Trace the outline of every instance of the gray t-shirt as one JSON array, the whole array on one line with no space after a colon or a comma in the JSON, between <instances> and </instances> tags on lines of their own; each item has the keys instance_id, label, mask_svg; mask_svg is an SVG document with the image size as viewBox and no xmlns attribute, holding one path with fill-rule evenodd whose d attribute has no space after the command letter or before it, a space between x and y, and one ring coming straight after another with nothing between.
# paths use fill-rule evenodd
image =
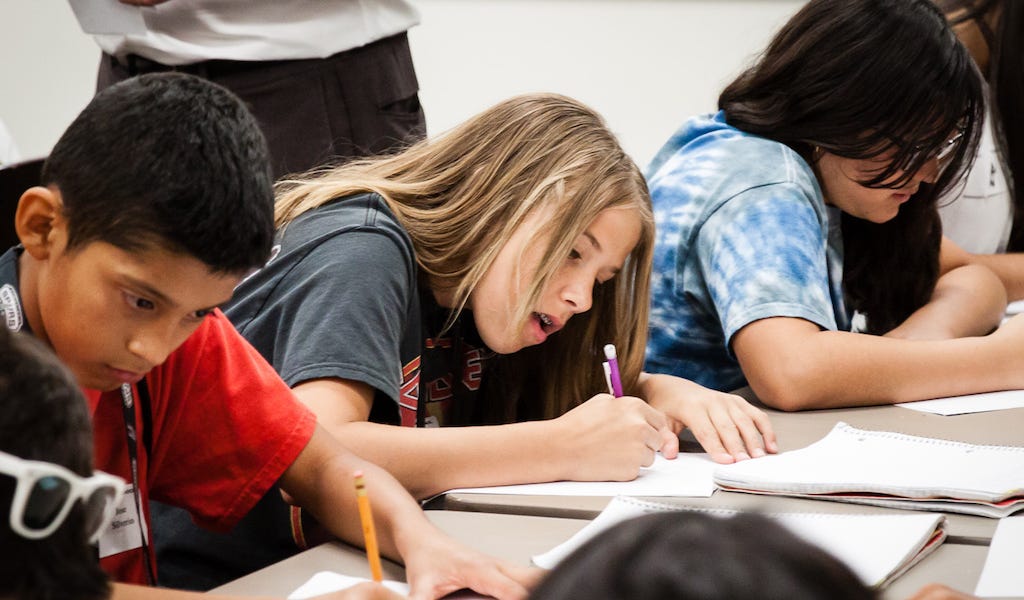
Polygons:
<instances>
[{"instance_id":1,"label":"gray t-shirt","mask_svg":"<svg viewBox=\"0 0 1024 600\"><path fill-rule=\"evenodd\" d=\"M416 265L411 240L380 196L371 193L341 199L300 216L280 233L269 262L239 285L224 311L243 336L269 361L290 387L311 379L340 378L366 383L377 390L371 421L398 423L397 403L405 406L414 419L418 392L418 361L422 344Z\"/></svg>"}]
</instances>

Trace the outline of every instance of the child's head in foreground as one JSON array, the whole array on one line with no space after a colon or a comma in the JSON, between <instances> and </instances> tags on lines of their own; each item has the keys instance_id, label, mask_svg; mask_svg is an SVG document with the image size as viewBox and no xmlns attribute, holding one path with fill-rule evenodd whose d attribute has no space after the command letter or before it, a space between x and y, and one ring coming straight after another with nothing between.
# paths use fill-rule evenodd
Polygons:
<instances>
[{"instance_id":1,"label":"child's head in foreground","mask_svg":"<svg viewBox=\"0 0 1024 600\"><path fill-rule=\"evenodd\" d=\"M25 250L19 264L26 318L34 334L51 345L84 386L104 390L135 380L160 363L197 327L206 313L230 298L232 289L246 272L264 263L273 238L273 192L265 142L252 116L234 94L219 86L192 76L169 73L140 76L110 87L96 96L61 136L42 170L43 187L30 188L21 198L15 224Z\"/></svg>"},{"instance_id":2,"label":"child's head in foreground","mask_svg":"<svg viewBox=\"0 0 1024 600\"><path fill-rule=\"evenodd\" d=\"M0 326L0 394L4 407L0 414L0 553L0 597L24 600L74 599L89 600L107 597L108 579L99 567L96 549L91 545L100 529L107 525L113 503L123 490L123 482L106 474L93 475L92 433L87 405L71 375L48 349L29 336L12 333Z\"/></svg>"},{"instance_id":3,"label":"child's head in foreground","mask_svg":"<svg viewBox=\"0 0 1024 600\"><path fill-rule=\"evenodd\" d=\"M822 550L799 538L777 523L761 515L743 513L726 518L691 512L665 512L645 515L619 524L603 532L575 551L555 568L530 596L535 600L559 600L572 598L638 600L836 600L875 599L875 593L864 585L848 567Z\"/></svg>"}]
</instances>

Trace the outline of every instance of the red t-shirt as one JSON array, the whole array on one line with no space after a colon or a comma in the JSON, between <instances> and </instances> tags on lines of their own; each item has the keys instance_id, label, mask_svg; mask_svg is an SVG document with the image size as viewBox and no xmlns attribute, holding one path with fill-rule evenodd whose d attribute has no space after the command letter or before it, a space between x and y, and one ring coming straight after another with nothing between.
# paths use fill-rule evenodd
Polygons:
<instances>
[{"instance_id":1,"label":"red t-shirt","mask_svg":"<svg viewBox=\"0 0 1024 600\"><path fill-rule=\"evenodd\" d=\"M137 404L135 412L141 497L147 532L149 528L148 502L149 498L188 509L198 524L219 531L230 529L272 487L311 439L316 423L314 414L297 401L273 369L236 331L220 311L215 311L165 362L145 376L150 395L152 454L148 456L143 446L143 414ZM85 390L93 413L96 468L132 480L121 390L102 393ZM118 581L147 584L146 564L142 546L101 557L102 567ZM142 533L135 528L133 541L140 542ZM104 555L104 541L99 548Z\"/></svg>"}]
</instances>

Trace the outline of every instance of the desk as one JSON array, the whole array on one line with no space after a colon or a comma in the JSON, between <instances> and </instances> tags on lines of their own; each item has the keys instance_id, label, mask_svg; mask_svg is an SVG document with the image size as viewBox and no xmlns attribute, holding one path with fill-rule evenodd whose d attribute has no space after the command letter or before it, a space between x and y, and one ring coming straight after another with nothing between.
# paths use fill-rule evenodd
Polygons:
<instances>
[{"instance_id":1,"label":"desk","mask_svg":"<svg viewBox=\"0 0 1024 600\"><path fill-rule=\"evenodd\" d=\"M427 511L428 517L443 531L469 546L492 555L523 565L529 564L530 557L545 551L566 540L588 522L583 520L449 511ZM286 596L319 570L331 570L352 576L369 577L369 569L363 551L339 543L327 543L215 589L214 593ZM947 542L891 585L884 593L885 600L903 600L927 583L940 582L962 590L973 591L985 560L987 547L953 544ZM405 576L401 567L384 560L384 578L402 580Z\"/></svg>"},{"instance_id":2,"label":"desk","mask_svg":"<svg viewBox=\"0 0 1024 600\"><path fill-rule=\"evenodd\" d=\"M531 556L542 553L566 540L586 525L589 521L583 520L447 511L425 511L428 518L443 531L466 545L491 555L522 565L529 565ZM369 578L370 572L364 551L338 542L331 542L311 549L212 590L216 593L247 595L274 595L285 597L318 571L329 570L348 575ZM383 560L384 579L404 580L404 571L402 567L388 560Z\"/></svg>"},{"instance_id":3,"label":"desk","mask_svg":"<svg viewBox=\"0 0 1024 600\"><path fill-rule=\"evenodd\" d=\"M1024 408L946 417L893 406L877 406L787 413L766 408L776 432L781 452L801 448L824 437L838 421L844 421L858 428L896 431L914 435L948 439L980 444L1005 445L1024 445ZM430 507L456 510L584 519L593 519L611 500L607 497L572 497L475 494L449 494L431 501ZM893 509L846 504L840 502L757 495L719 490L710 498L647 498L653 501L673 503L688 506L783 512L873 513L889 512ZM998 521L991 518L957 514L948 514L949 542L988 545Z\"/></svg>"}]
</instances>

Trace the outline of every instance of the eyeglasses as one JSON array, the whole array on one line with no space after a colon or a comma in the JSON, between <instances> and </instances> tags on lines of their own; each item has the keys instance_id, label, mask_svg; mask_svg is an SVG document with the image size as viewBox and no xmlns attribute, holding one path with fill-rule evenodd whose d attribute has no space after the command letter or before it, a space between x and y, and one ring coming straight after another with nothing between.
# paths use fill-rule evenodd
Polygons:
<instances>
[{"instance_id":1,"label":"eyeglasses","mask_svg":"<svg viewBox=\"0 0 1024 600\"><path fill-rule=\"evenodd\" d=\"M23 459L0 451L0 472L16 479L17 483L11 503L10 518L11 529L23 537L30 539L41 539L49 536L64 522L75 501L82 501L85 507L85 526L91 543L95 543L113 516L115 507L126 488L125 480L97 470L91 477L82 477L63 467L52 463Z\"/></svg>"},{"instance_id":2,"label":"eyeglasses","mask_svg":"<svg viewBox=\"0 0 1024 600\"><path fill-rule=\"evenodd\" d=\"M953 157L954 152L963 138L964 134L964 129L959 129L956 133L948 139L936 150L932 150L929 159L933 159L937 161L939 173L945 170ZM911 164L917 164L919 154L917 154L908 162ZM919 153L924 152L924 148L915 148L915 151Z\"/></svg>"}]
</instances>

